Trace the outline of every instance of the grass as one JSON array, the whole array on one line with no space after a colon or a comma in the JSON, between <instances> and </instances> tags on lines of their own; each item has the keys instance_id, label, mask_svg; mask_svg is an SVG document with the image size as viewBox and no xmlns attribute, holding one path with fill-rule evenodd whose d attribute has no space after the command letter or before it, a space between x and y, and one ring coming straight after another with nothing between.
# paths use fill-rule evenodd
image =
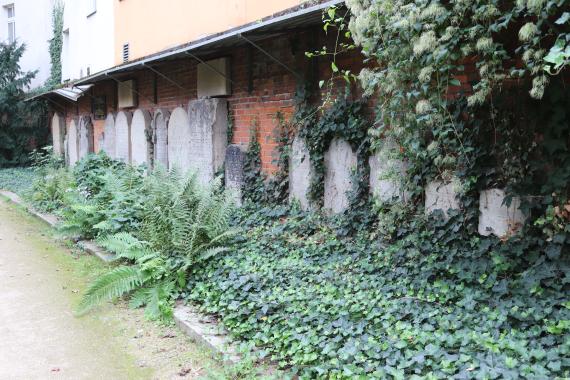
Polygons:
<instances>
[{"instance_id":1,"label":"grass","mask_svg":"<svg viewBox=\"0 0 570 380\"><path fill-rule=\"evenodd\" d=\"M15 193L21 196L28 190L32 187L33 182L37 175L33 168L10 168L0 169L0 190L7 190Z\"/></svg>"}]
</instances>

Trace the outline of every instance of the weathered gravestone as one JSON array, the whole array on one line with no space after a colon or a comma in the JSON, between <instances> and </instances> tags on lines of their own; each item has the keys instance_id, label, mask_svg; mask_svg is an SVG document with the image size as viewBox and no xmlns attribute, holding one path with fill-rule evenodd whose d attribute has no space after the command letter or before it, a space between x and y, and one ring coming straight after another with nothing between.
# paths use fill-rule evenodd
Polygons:
<instances>
[{"instance_id":1,"label":"weathered gravestone","mask_svg":"<svg viewBox=\"0 0 570 380\"><path fill-rule=\"evenodd\" d=\"M100 149L102 149L108 156L112 158L116 158L116 139L115 118L112 113L109 113L106 118L104 126L104 140L103 145L100 145Z\"/></svg>"},{"instance_id":2,"label":"weathered gravestone","mask_svg":"<svg viewBox=\"0 0 570 380\"><path fill-rule=\"evenodd\" d=\"M130 128L132 119L132 115L130 112L122 111L117 114L115 125L116 135L115 140L115 158L124 162L129 163L131 162L131 143L130 138L131 130Z\"/></svg>"},{"instance_id":3,"label":"weathered gravestone","mask_svg":"<svg viewBox=\"0 0 570 380\"><path fill-rule=\"evenodd\" d=\"M458 194L458 187L460 183L458 179L455 179L449 182L432 181L428 184L425 190L425 211L429 214L437 210L441 210L446 217L448 216L448 210L456 210L460 209Z\"/></svg>"},{"instance_id":4,"label":"weathered gravestone","mask_svg":"<svg viewBox=\"0 0 570 380\"><path fill-rule=\"evenodd\" d=\"M300 204L302 209L306 210L310 208L310 202L308 198L308 192L310 187L312 174L312 168L310 158L310 154L302 137L296 136L293 140L291 147L291 152L289 162L289 202L298 201Z\"/></svg>"},{"instance_id":5,"label":"weathered gravestone","mask_svg":"<svg viewBox=\"0 0 570 380\"><path fill-rule=\"evenodd\" d=\"M404 162L391 156L396 147L394 143L386 141L380 150L369 158L370 176L370 190L373 195L383 202L388 202L396 199L405 201L405 193L401 185L401 180L406 172L406 166Z\"/></svg>"},{"instance_id":6,"label":"weathered gravestone","mask_svg":"<svg viewBox=\"0 0 570 380\"><path fill-rule=\"evenodd\" d=\"M524 225L526 217L520 209L521 201L521 197L512 197L510 205L503 204L506 197L504 190L500 189L491 189L480 192L480 211L478 231L481 235L486 236L493 234L499 237L504 237L509 236L517 232Z\"/></svg>"},{"instance_id":7,"label":"weathered gravestone","mask_svg":"<svg viewBox=\"0 0 570 380\"><path fill-rule=\"evenodd\" d=\"M69 125L67 135L67 147L68 157L67 161L69 166L74 166L78 159L78 133L76 120L72 119Z\"/></svg>"},{"instance_id":8,"label":"weathered gravestone","mask_svg":"<svg viewBox=\"0 0 570 380\"><path fill-rule=\"evenodd\" d=\"M81 159L85 157L90 153L94 152L94 146L93 125L91 121L91 118L87 116L84 116L80 118L79 126L78 147L78 159Z\"/></svg>"},{"instance_id":9,"label":"weathered gravestone","mask_svg":"<svg viewBox=\"0 0 570 380\"><path fill-rule=\"evenodd\" d=\"M188 172L192 168L192 164L190 160L190 123L188 119L188 113L183 108L179 107L173 110L168 123L168 169L176 169L184 173Z\"/></svg>"},{"instance_id":10,"label":"weathered gravestone","mask_svg":"<svg viewBox=\"0 0 570 380\"><path fill-rule=\"evenodd\" d=\"M214 178L214 174L222 168L226 152L227 142L228 115L227 102L225 99L214 99L205 99L193 100L189 102L188 111L188 115L190 123L190 143L189 156L191 168L197 171L198 177L202 184L207 184Z\"/></svg>"},{"instance_id":11,"label":"weathered gravestone","mask_svg":"<svg viewBox=\"0 0 570 380\"><path fill-rule=\"evenodd\" d=\"M155 164L157 163L161 165L165 168L168 168L168 125L170 114L167 110L157 110L154 116L152 130L153 128L154 142L154 158Z\"/></svg>"},{"instance_id":12,"label":"weathered gravestone","mask_svg":"<svg viewBox=\"0 0 570 380\"><path fill-rule=\"evenodd\" d=\"M71 165L69 163L69 159L68 134L66 133L64 140L64 157L65 165L67 166Z\"/></svg>"},{"instance_id":13,"label":"weathered gravestone","mask_svg":"<svg viewBox=\"0 0 570 380\"><path fill-rule=\"evenodd\" d=\"M104 138L104 132L100 134L98 138L98 143L96 152L100 152L104 150L103 148L104 146L105 141Z\"/></svg>"},{"instance_id":14,"label":"weathered gravestone","mask_svg":"<svg viewBox=\"0 0 570 380\"><path fill-rule=\"evenodd\" d=\"M235 194L236 203L241 206L243 197L242 190L244 183L244 165L246 153L241 146L233 144L227 146L225 158L225 184L226 188Z\"/></svg>"},{"instance_id":15,"label":"weathered gravestone","mask_svg":"<svg viewBox=\"0 0 570 380\"><path fill-rule=\"evenodd\" d=\"M52 138L53 153L57 156L63 156L65 153L65 147L64 143L65 137L65 122L64 118L57 113L54 113L51 124Z\"/></svg>"},{"instance_id":16,"label":"weathered gravestone","mask_svg":"<svg viewBox=\"0 0 570 380\"><path fill-rule=\"evenodd\" d=\"M150 165L151 163L150 154L151 148L148 140L149 140L151 118L148 111L137 109L133 115L131 126L131 163L136 166L145 164Z\"/></svg>"},{"instance_id":17,"label":"weathered gravestone","mask_svg":"<svg viewBox=\"0 0 570 380\"><path fill-rule=\"evenodd\" d=\"M324 196L324 208L335 213L343 212L349 205L347 194L352 188L352 174L357 168L357 157L348 142L335 138L331 143L329 148L325 154L324 161L325 165Z\"/></svg>"}]
</instances>

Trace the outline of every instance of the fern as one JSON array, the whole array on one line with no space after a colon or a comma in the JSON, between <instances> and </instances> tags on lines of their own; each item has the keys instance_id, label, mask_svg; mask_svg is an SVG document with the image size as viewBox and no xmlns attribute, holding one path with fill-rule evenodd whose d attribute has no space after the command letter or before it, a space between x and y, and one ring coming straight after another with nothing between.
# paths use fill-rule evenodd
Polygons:
<instances>
[{"instance_id":1,"label":"fern","mask_svg":"<svg viewBox=\"0 0 570 380\"><path fill-rule=\"evenodd\" d=\"M84 314L105 301L112 300L116 298L132 291L143 284L143 276L141 272L138 268L130 266L123 266L114 269L95 280L86 291L78 307L77 313L80 315Z\"/></svg>"},{"instance_id":2,"label":"fern","mask_svg":"<svg viewBox=\"0 0 570 380\"><path fill-rule=\"evenodd\" d=\"M136 260L148 254L146 250L147 243L139 240L130 234L125 232L115 234L98 239L99 245L108 250L117 254L117 258L123 258L131 260Z\"/></svg>"}]
</instances>

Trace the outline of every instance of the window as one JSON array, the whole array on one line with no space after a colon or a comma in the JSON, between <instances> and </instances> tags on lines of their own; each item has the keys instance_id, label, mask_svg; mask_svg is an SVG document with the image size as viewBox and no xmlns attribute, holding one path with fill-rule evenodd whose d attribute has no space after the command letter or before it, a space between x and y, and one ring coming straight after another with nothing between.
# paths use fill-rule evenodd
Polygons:
<instances>
[{"instance_id":1,"label":"window","mask_svg":"<svg viewBox=\"0 0 570 380\"><path fill-rule=\"evenodd\" d=\"M9 43L11 43L15 42L16 38L15 23L15 11L14 4L10 4L10 5L5 6L5 8L7 16L8 38Z\"/></svg>"},{"instance_id":2,"label":"window","mask_svg":"<svg viewBox=\"0 0 570 380\"><path fill-rule=\"evenodd\" d=\"M85 0L87 4L87 17L89 17L96 13L97 9L97 4L96 0Z\"/></svg>"}]
</instances>

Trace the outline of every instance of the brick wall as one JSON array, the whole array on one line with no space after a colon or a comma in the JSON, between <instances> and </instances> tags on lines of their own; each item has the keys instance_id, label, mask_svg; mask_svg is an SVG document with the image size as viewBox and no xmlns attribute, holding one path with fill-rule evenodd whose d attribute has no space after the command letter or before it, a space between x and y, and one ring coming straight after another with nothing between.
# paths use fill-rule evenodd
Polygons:
<instances>
[{"instance_id":1,"label":"brick wall","mask_svg":"<svg viewBox=\"0 0 570 380\"><path fill-rule=\"evenodd\" d=\"M262 170L270 175L276 170L277 148L276 138L278 122L276 113L281 113L287 121L294 113L294 98L298 80L296 76L254 47L240 46L201 59L211 59L226 56L231 58L232 95L228 97L230 113L233 123L233 143L247 146L250 140L250 134L255 125L261 148ZM189 56L188 58L153 64L152 67L172 80L176 85L143 66L138 71L115 77L120 80L135 79L137 84L138 98L138 108L146 109L152 113L159 108L171 110L180 106L186 108L189 101L197 97L196 82L196 69L198 62ZM305 53L324 43L330 44L320 27L313 30L264 39L257 43L281 62L306 78L312 73L318 73L314 81L325 80L331 77L330 62L322 58L312 61L305 57ZM66 111L67 124L74 117L91 114L91 104L92 96L106 95L108 112L116 112L116 82L111 79L96 84L77 104L69 104ZM341 58L339 66L358 72L362 66L363 57L355 51ZM95 120L94 125L95 150L99 151L98 140L103 131L104 120Z\"/></svg>"}]
</instances>

